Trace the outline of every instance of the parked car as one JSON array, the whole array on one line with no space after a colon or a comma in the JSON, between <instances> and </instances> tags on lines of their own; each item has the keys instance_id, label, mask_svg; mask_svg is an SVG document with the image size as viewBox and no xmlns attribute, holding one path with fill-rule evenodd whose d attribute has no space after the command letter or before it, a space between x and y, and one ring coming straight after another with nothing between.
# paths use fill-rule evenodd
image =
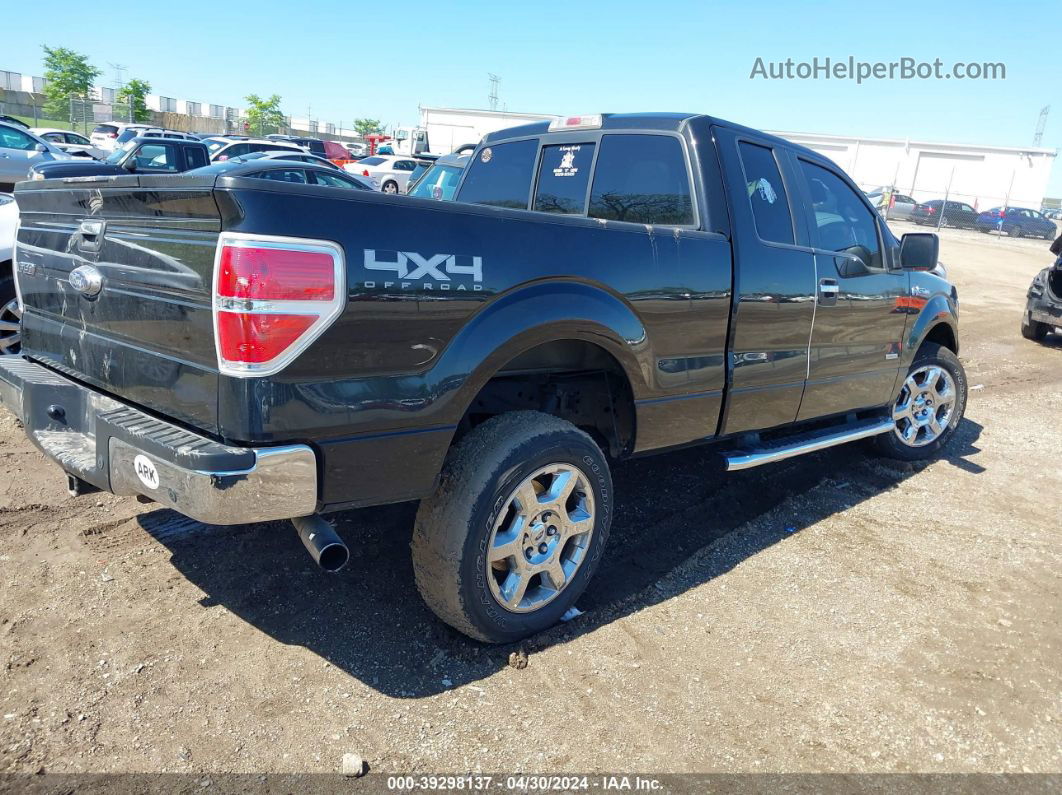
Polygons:
<instances>
[{"instance_id":1,"label":"parked car","mask_svg":"<svg viewBox=\"0 0 1062 795\"><path fill-rule=\"evenodd\" d=\"M53 144L23 128L0 123L0 192L11 192L14 184L28 178L30 169L36 164L70 160L74 158Z\"/></svg>"},{"instance_id":2,"label":"parked car","mask_svg":"<svg viewBox=\"0 0 1062 795\"><path fill-rule=\"evenodd\" d=\"M470 153L462 154L441 156L408 187L407 195L419 198L428 198L446 201L452 200L460 181L461 176L471 157Z\"/></svg>"},{"instance_id":3,"label":"parked car","mask_svg":"<svg viewBox=\"0 0 1062 795\"><path fill-rule=\"evenodd\" d=\"M885 199L886 192L878 189L867 194L868 198L882 216L888 220L910 220L915 207L918 203L912 198L906 195L895 192L891 194L889 202L886 206Z\"/></svg>"},{"instance_id":4,"label":"parked car","mask_svg":"<svg viewBox=\"0 0 1062 795\"><path fill-rule=\"evenodd\" d=\"M151 137L184 140L197 141L201 140L199 137L191 133L163 128L155 127L150 127L143 129L131 128L127 128L121 132L116 140L119 146L131 139L135 137Z\"/></svg>"},{"instance_id":5,"label":"parked car","mask_svg":"<svg viewBox=\"0 0 1062 795\"><path fill-rule=\"evenodd\" d=\"M128 173L178 173L207 165L209 161L206 146L198 140L137 137L126 142L101 161L78 158L62 163L45 163L33 167L29 176L33 180L94 176L116 175Z\"/></svg>"},{"instance_id":6,"label":"parked car","mask_svg":"<svg viewBox=\"0 0 1062 795\"><path fill-rule=\"evenodd\" d=\"M152 125L144 123L107 122L98 124L89 135L90 142L95 146L109 153L119 145L118 138L126 129L132 129L134 135L139 131L150 129Z\"/></svg>"},{"instance_id":7,"label":"parked car","mask_svg":"<svg viewBox=\"0 0 1062 795\"><path fill-rule=\"evenodd\" d=\"M368 153L368 148L365 143L355 142L348 142L343 144L350 153L353 158L357 159L365 157Z\"/></svg>"},{"instance_id":8,"label":"parked car","mask_svg":"<svg viewBox=\"0 0 1062 795\"><path fill-rule=\"evenodd\" d=\"M326 142L316 138L310 137L293 137L286 139L289 142L295 144L312 153L324 157L330 157L327 153Z\"/></svg>"},{"instance_id":9,"label":"parked car","mask_svg":"<svg viewBox=\"0 0 1062 795\"><path fill-rule=\"evenodd\" d=\"M101 204L86 212L92 183L23 182L15 190L21 209L19 283L24 300L22 358L0 357L0 401L19 416L28 437L65 470L73 494L97 488L142 497L210 524L240 524L289 518L314 560L328 571L342 567L350 551L322 514L355 506L421 500L412 539L413 573L423 599L442 620L482 642L510 642L553 625L574 606L602 559L613 513L629 509L610 477L610 460L692 444L711 444L703 459L735 471L870 437L881 454L910 461L937 457L962 422L968 382L958 359L957 290L934 272L940 243L935 234L914 233L897 240L855 184L827 157L789 141L702 115L652 113L574 117L489 133L470 159L454 202L392 199L373 192L254 180L223 173L109 181ZM170 180L181 198L157 200Z\"/></svg>"},{"instance_id":10,"label":"parked car","mask_svg":"<svg viewBox=\"0 0 1062 795\"><path fill-rule=\"evenodd\" d=\"M303 151L296 152L291 150L285 150L260 151L252 152L231 158L245 162L255 159L280 159L308 163L321 166L335 170L342 170L328 159Z\"/></svg>"},{"instance_id":11,"label":"parked car","mask_svg":"<svg viewBox=\"0 0 1062 795\"><path fill-rule=\"evenodd\" d=\"M13 260L15 238L18 219L18 207L10 193L0 193L0 356L13 355L20 353L20 326L21 314L14 281Z\"/></svg>"},{"instance_id":12,"label":"parked car","mask_svg":"<svg viewBox=\"0 0 1062 795\"><path fill-rule=\"evenodd\" d=\"M911 220L920 225L974 229L977 225L978 213L973 207L966 203L955 201L947 201L946 208L944 200L933 200L915 205L910 215ZM943 220L940 216L943 210Z\"/></svg>"},{"instance_id":13,"label":"parked car","mask_svg":"<svg viewBox=\"0 0 1062 795\"><path fill-rule=\"evenodd\" d=\"M1052 267L1044 269L1033 278L1027 293L1027 302L1021 324L1021 334L1027 339L1038 341L1043 340L1048 333L1062 328L1062 257L1059 257Z\"/></svg>"},{"instance_id":14,"label":"parked car","mask_svg":"<svg viewBox=\"0 0 1062 795\"><path fill-rule=\"evenodd\" d=\"M380 183L382 192L395 194L404 193L412 173L416 167L415 161L412 157L400 156L387 156L375 155L344 166L344 170L367 177L375 179Z\"/></svg>"},{"instance_id":15,"label":"parked car","mask_svg":"<svg viewBox=\"0 0 1062 795\"><path fill-rule=\"evenodd\" d=\"M301 153L307 151L295 144L282 141L274 141L266 139L219 137L204 139L203 143L207 145L211 160L225 160L253 152L266 151L282 151L296 153Z\"/></svg>"},{"instance_id":16,"label":"parked car","mask_svg":"<svg viewBox=\"0 0 1062 795\"><path fill-rule=\"evenodd\" d=\"M210 175L254 178L296 184L346 188L364 191L374 190L371 186L351 175L344 173L325 160L326 165L309 161L288 160L270 157L273 153L253 153L245 156L217 162L187 173L186 177Z\"/></svg>"},{"instance_id":17,"label":"parked car","mask_svg":"<svg viewBox=\"0 0 1062 795\"><path fill-rule=\"evenodd\" d=\"M75 156L88 157L95 159L101 159L107 156L108 152L92 144L87 137L72 131L53 128L30 128L32 132L67 153Z\"/></svg>"},{"instance_id":18,"label":"parked car","mask_svg":"<svg viewBox=\"0 0 1062 795\"><path fill-rule=\"evenodd\" d=\"M997 207L980 214L976 221L976 228L983 232L1002 231L1011 237L1036 237L1052 239L1058 235L1056 223L1034 210L1017 207L1001 208Z\"/></svg>"}]
</instances>

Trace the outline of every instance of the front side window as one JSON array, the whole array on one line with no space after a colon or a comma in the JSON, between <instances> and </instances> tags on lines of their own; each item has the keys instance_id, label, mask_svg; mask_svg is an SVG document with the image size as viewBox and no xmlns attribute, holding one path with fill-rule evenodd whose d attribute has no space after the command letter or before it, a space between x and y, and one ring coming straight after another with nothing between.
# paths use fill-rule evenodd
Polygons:
<instances>
[{"instance_id":1,"label":"front side window","mask_svg":"<svg viewBox=\"0 0 1062 795\"><path fill-rule=\"evenodd\" d=\"M485 146L478 151L470 164L459 195L459 201L515 209L526 209L530 190L538 144L536 139L524 140Z\"/></svg>"},{"instance_id":2,"label":"front side window","mask_svg":"<svg viewBox=\"0 0 1062 795\"><path fill-rule=\"evenodd\" d=\"M585 212L586 194L595 147L594 143L568 144L547 146L543 148L533 209L539 211L563 214L581 214Z\"/></svg>"},{"instance_id":3,"label":"front side window","mask_svg":"<svg viewBox=\"0 0 1062 795\"><path fill-rule=\"evenodd\" d=\"M143 144L133 156L137 170L152 171L177 171L177 166L175 162L173 148L163 144Z\"/></svg>"},{"instance_id":4,"label":"front side window","mask_svg":"<svg viewBox=\"0 0 1062 795\"><path fill-rule=\"evenodd\" d=\"M458 184L463 170L460 166L435 165L414 187L408 194L409 196L442 200L451 200Z\"/></svg>"},{"instance_id":5,"label":"front side window","mask_svg":"<svg viewBox=\"0 0 1062 795\"><path fill-rule=\"evenodd\" d=\"M312 173L317 185L368 190L363 184L340 175L322 171L313 171Z\"/></svg>"},{"instance_id":6,"label":"front side window","mask_svg":"<svg viewBox=\"0 0 1062 795\"><path fill-rule=\"evenodd\" d=\"M808 184L814 212L818 248L859 257L868 267L882 268L881 248L878 241L877 226L873 214L859 199L851 187L831 171L800 159L801 169Z\"/></svg>"},{"instance_id":7,"label":"front side window","mask_svg":"<svg viewBox=\"0 0 1062 795\"><path fill-rule=\"evenodd\" d=\"M682 148L678 138L665 135L616 134L602 136L590 199L589 216L596 218L645 224L689 225L694 223L690 183Z\"/></svg>"},{"instance_id":8,"label":"front side window","mask_svg":"<svg viewBox=\"0 0 1062 795\"><path fill-rule=\"evenodd\" d=\"M768 147L743 141L738 144L745 180L745 189L752 209L758 236L765 241L789 244L794 242L793 225L787 195L773 151Z\"/></svg>"}]
</instances>

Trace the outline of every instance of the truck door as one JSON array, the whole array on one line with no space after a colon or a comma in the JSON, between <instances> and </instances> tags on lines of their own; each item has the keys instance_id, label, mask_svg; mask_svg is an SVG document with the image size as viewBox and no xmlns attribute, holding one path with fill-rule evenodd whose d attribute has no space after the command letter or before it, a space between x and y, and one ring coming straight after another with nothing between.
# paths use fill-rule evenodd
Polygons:
<instances>
[{"instance_id":1,"label":"truck door","mask_svg":"<svg viewBox=\"0 0 1062 795\"><path fill-rule=\"evenodd\" d=\"M794 211L794 198L798 196L784 151L770 139L715 126L733 220L734 298L730 330L729 390L720 430L722 435L792 423L797 417L808 369L808 347L814 318L816 281L814 257L807 241L806 215Z\"/></svg>"},{"instance_id":2,"label":"truck door","mask_svg":"<svg viewBox=\"0 0 1062 795\"><path fill-rule=\"evenodd\" d=\"M899 367L900 345L907 317L905 302L907 278L885 249L876 214L857 190L831 163L815 161L802 155L793 155L816 260L818 283L818 301L811 341L808 378L798 417L803 420L851 410L884 405L892 398Z\"/></svg>"}]
</instances>

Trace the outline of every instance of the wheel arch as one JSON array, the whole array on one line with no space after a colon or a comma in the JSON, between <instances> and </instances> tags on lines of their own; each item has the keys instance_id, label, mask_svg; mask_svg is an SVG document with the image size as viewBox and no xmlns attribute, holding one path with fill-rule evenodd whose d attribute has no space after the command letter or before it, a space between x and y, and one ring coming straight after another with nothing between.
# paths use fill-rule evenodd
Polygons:
<instances>
[{"instance_id":1,"label":"wheel arch","mask_svg":"<svg viewBox=\"0 0 1062 795\"><path fill-rule=\"evenodd\" d=\"M930 298L922 309L909 330L905 346L904 362L907 367L912 363L918 351L925 342L934 342L947 348L957 355L959 351L959 336L953 298L939 293Z\"/></svg>"}]
</instances>

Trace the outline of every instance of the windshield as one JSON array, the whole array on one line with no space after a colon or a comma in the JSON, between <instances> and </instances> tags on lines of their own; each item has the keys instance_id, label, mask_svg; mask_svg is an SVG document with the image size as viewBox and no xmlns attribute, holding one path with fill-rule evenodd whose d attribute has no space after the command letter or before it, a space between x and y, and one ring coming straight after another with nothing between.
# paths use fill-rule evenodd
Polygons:
<instances>
[{"instance_id":1,"label":"windshield","mask_svg":"<svg viewBox=\"0 0 1062 795\"><path fill-rule=\"evenodd\" d=\"M136 146L136 140L128 140L123 144L115 148L111 153L104 161L105 162L111 164L116 164L125 157L128 152Z\"/></svg>"},{"instance_id":2,"label":"windshield","mask_svg":"<svg viewBox=\"0 0 1062 795\"><path fill-rule=\"evenodd\" d=\"M408 193L409 196L437 199L447 201L452 200L461 176L463 169L457 166L440 165L436 164L430 168Z\"/></svg>"}]
</instances>

